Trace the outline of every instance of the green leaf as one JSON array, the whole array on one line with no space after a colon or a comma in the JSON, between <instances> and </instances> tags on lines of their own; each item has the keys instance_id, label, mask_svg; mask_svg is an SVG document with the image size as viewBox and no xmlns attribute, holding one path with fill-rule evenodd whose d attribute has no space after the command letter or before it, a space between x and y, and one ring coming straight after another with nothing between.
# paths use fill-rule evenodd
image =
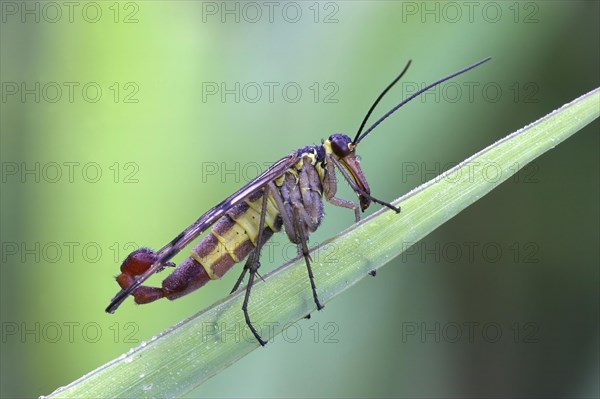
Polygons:
<instances>
[{"instance_id":1,"label":"green leaf","mask_svg":"<svg viewBox=\"0 0 600 399\"><path fill-rule=\"evenodd\" d=\"M537 157L551 149L598 117L600 112L600 90L596 89L481 151L447 172L395 201L394 205L403 207L401 215L384 209L350 228L313 250L315 277L321 301L327 302L366 276L369 271L379 268L490 191ZM169 329L125 354L50 395L54 398L165 397L177 397L183 395L260 346L246 329L242 311L243 289ZM268 326L272 325L274 334L278 334L286 324L301 319L315 309L303 259L298 259L279 268L267 276L265 282L258 281L253 288L250 309L252 319L256 326L262 326L262 337L270 337ZM237 340L230 334L219 335L219 326L238 327L246 339Z\"/></svg>"}]
</instances>

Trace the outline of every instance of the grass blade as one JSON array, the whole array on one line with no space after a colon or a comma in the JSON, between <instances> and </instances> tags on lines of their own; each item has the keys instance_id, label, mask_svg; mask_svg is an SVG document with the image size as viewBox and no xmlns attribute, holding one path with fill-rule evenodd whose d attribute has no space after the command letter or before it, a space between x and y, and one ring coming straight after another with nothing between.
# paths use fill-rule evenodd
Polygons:
<instances>
[{"instance_id":1,"label":"grass blade","mask_svg":"<svg viewBox=\"0 0 600 399\"><path fill-rule=\"evenodd\" d=\"M384 209L346 230L314 250L313 257L316 261L313 268L321 299L326 302L365 277L369 271L380 267L490 191L534 159L555 146L597 118L600 113L600 90L596 89L532 124L510 135L471 157L439 177L412 191L393 203L403 207L400 215ZM246 328L241 308L243 297L241 292L228 297L171 328L127 353L51 394L51 398L164 397L179 397L260 346ZM272 272L266 279L266 283L260 282L253 288L251 311L255 326L271 325L273 334L278 334L286 324L300 319L315 309L303 260L295 260ZM219 330L220 326L239 327L247 339L235 340L230 334L221 336ZM335 257L335 266L327 262ZM263 337L269 336L265 327Z\"/></svg>"}]
</instances>

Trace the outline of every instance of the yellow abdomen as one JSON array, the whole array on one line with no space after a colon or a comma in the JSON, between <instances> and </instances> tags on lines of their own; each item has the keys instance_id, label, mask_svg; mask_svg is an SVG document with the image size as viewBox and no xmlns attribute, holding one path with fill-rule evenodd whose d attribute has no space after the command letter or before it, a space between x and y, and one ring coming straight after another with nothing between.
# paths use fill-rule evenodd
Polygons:
<instances>
[{"instance_id":1,"label":"yellow abdomen","mask_svg":"<svg viewBox=\"0 0 600 399\"><path fill-rule=\"evenodd\" d=\"M263 198L263 190L259 190L227 212L225 216L215 224L211 231L192 251L191 257L203 267L211 279L221 278L234 264L244 260L257 245L258 234ZM281 230L282 222L278 209L271 195L268 195L265 219L265 227L262 239L263 243L269 239L274 233Z\"/></svg>"}]
</instances>

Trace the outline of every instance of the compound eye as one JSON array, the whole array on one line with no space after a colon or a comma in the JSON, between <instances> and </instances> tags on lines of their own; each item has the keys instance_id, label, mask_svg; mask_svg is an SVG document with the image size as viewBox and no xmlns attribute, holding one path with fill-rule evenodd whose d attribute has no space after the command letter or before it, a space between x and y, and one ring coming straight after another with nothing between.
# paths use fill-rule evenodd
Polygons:
<instances>
[{"instance_id":1,"label":"compound eye","mask_svg":"<svg viewBox=\"0 0 600 399\"><path fill-rule=\"evenodd\" d=\"M348 156L352 152L349 146L351 144L351 140L348 136L340 134L335 134L329 137L331 145L332 150L338 157L342 158Z\"/></svg>"}]
</instances>

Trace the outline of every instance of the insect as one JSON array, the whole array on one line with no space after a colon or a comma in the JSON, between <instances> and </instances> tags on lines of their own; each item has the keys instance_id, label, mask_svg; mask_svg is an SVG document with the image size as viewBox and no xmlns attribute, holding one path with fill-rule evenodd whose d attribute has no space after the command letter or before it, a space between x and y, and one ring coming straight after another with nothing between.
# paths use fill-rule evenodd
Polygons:
<instances>
[{"instance_id":1,"label":"insect","mask_svg":"<svg viewBox=\"0 0 600 399\"><path fill-rule=\"evenodd\" d=\"M276 162L260 175L207 212L162 248L155 252L147 248L141 248L132 252L123 262L116 280L122 289L117 293L105 311L112 314L128 296L132 294L137 304L146 304L162 298L173 300L185 295L222 276L237 263L248 257L241 273L231 292L236 291L249 272L242 308L246 323L256 339L263 346L267 343L260 335L252 323L248 311L248 306L252 288L258 271L261 248L274 233L284 230L289 240L297 245L298 251L304 258L315 304L318 310L323 308L318 296L311 265L311 259L307 243L309 234L317 230L323 218L323 197L331 204L353 210L356 222L360 221L360 211L366 210L373 201L398 213L400 209L371 195L369 186L360 166L356 151L358 144L382 122L401 107L427 90L476 67L491 59L489 57L422 88L395 106L363 132L365 125L376 106L388 91L396 84L409 68L410 60L402 71L379 95L366 114L353 140L345 134L333 134L320 145L302 147ZM162 283L161 288L142 285L150 276L168 266L176 266L170 260L185 247L212 226L211 231L192 250L190 256L177 267ZM336 168L358 196L358 204L337 197Z\"/></svg>"}]
</instances>

